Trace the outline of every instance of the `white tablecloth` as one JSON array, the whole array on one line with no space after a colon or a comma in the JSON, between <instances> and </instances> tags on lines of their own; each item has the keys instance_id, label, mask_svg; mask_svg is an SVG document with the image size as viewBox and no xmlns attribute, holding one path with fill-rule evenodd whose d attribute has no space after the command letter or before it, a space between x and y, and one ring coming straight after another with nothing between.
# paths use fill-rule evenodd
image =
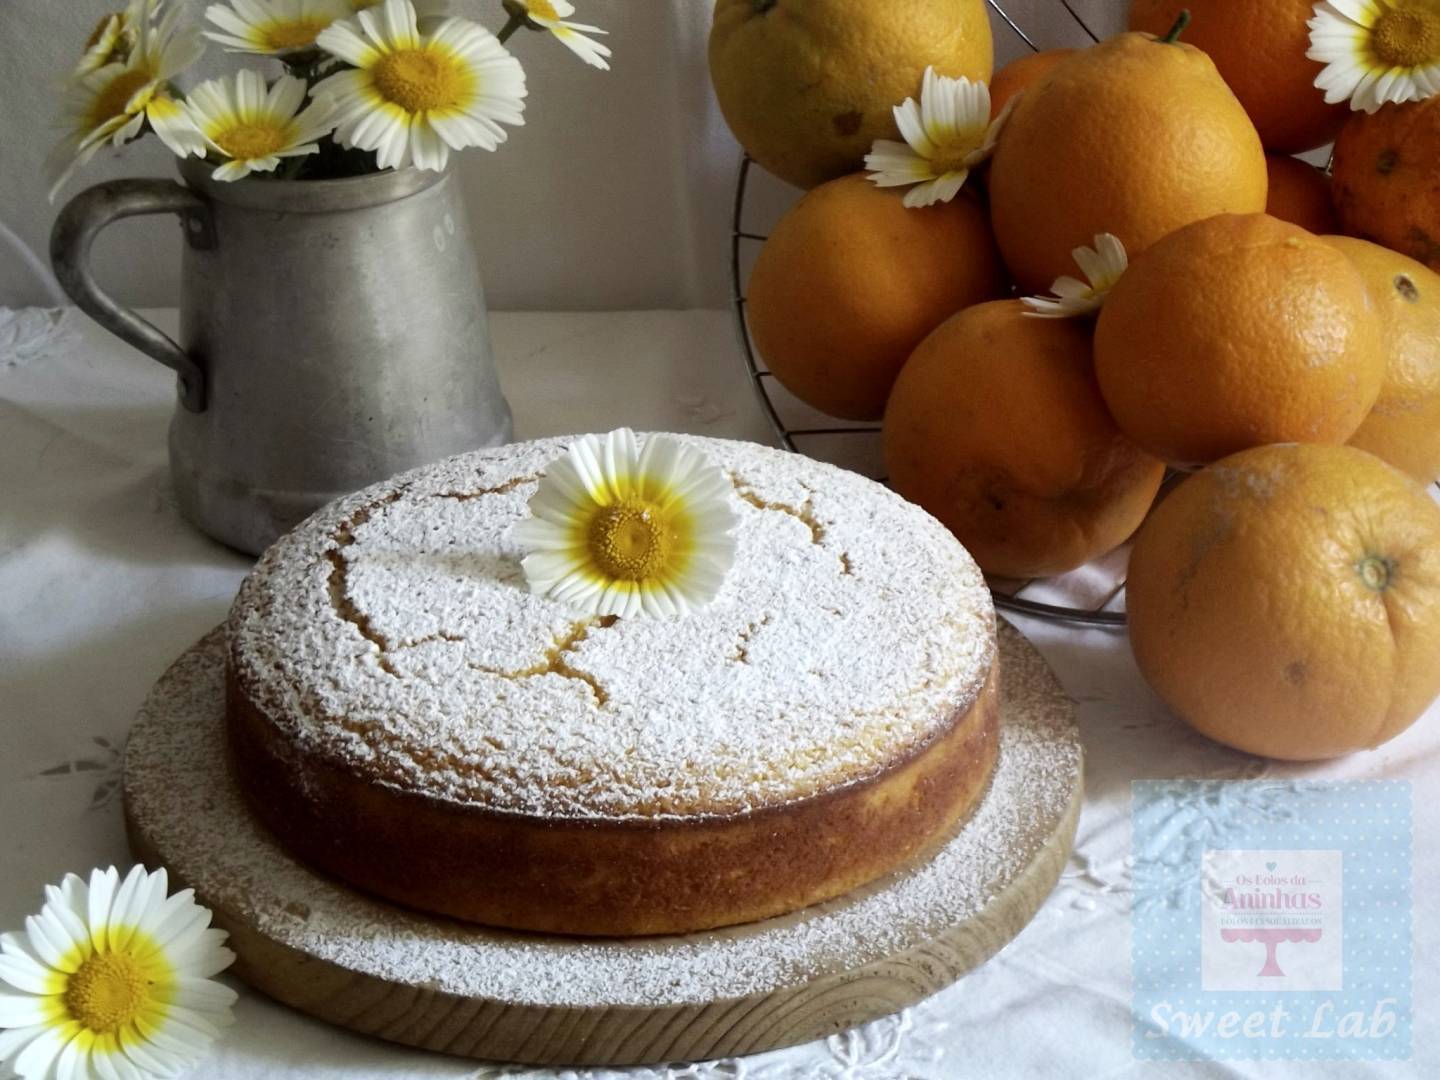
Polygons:
<instances>
[{"instance_id":1,"label":"white tablecloth","mask_svg":"<svg viewBox=\"0 0 1440 1080\"><path fill-rule=\"evenodd\" d=\"M1440 708L1382 749L1321 766L1281 767L1220 748L1180 727L1141 682L1121 634L1018 619L1077 701L1087 753L1087 792L1075 855L1059 886L1031 925L985 967L916 1008L822 1043L742 1060L671 1068L564 1072L563 1077L827 1077L941 1080L963 1077L1263 1076L1438 1076L1440 1068L1434 1009L1440 1001L1440 799ZM134 712L155 679L190 644L221 621L250 561L199 536L178 518L166 478L165 430L174 395L170 374L109 337L76 312L0 311L0 804L0 929L16 928L40 904L42 884L95 865L128 863L118 799L118 755ZM1130 1055L1128 875L1130 780L1175 777L1405 778L1414 784L1414 1049L1406 1063L1143 1063ZM503 381L522 437L632 425L768 441L769 434L736 358L728 315L716 312L496 315L493 326ZM380 1078L557 1075L467 1062L401 1048L330 1028L243 990L233 1027L191 1078ZM173 329L173 311L158 320Z\"/></svg>"}]
</instances>

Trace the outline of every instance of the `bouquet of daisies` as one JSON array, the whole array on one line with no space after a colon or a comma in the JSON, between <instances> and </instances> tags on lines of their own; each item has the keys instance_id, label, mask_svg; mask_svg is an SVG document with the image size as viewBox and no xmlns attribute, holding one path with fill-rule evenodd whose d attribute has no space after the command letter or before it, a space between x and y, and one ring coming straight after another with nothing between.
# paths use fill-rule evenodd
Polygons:
<instances>
[{"instance_id":1,"label":"bouquet of daisies","mask_svg":"<svg viewBox=\"0 0 1440 1080\"><path fill-rule=\"evenodd\" d=\"M204 28L183 25L177 0L131 0L124 10L104 17L91 36L66 90L61 123L64 134L47 165L53 198L79 167L107 145L119 147L151 131L181 159L193 155L213 163L216 180L235 180L253 173L274 173L287 179L326 179L412 165L424 170L443 170L451 153L474 145L492 151L508 137L504 125L522 125L527 82L521 65L504 44L520 28L551 33L589 65L606 70L610 50L592 38L602 30L568 20L575 10L566 0L502 0L507 19L498 33L448 11L444 0L233 0L207 7ZM175 80L202 56L207 38L230 52L273 58L270 71L252 67L181 90Z\"/></svg>"}]
</instances>

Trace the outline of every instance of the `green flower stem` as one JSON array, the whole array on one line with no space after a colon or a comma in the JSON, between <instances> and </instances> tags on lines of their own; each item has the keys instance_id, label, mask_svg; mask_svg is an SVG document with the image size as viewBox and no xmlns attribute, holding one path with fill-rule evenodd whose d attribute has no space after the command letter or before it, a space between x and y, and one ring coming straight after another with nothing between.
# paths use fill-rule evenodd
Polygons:
<instances>
[{"instance_id":1,"label":"green flower stem","mask_svg":"<svg viewBox=\"0 0 1440 1080\"><path fill-rule=\"evenodd\" d=\"M529 21L524 15L510 15L510 21L500 28L500 32L494 36L500 39L502 45L509 39L511 34L518 30Z\"/></svg>"},{"instance_id":2,"label":"green flower stem","mask_svg":"<svg viewBox=\"0 0 1440 1080\"><path fill-rule=\"evenodd\" d=\"M1189 9L1182 9L1173 25L1165 37L1160 40L1164 43L1171 44L1176 43L1181 35L1191 22L1192 16Z\"/></svg>"},{"instance_id":3,"label":"green flower stem","mask_svg":"<svg viewBox=\"0 0 1440 1080\"><path fill-rule=\"evenodd\" d=\"M318 49L308 49L280 59L288 74L304 81L309 91L319 79L320 71L332 58Z\"/></svg>"},{"instance_id":4,"label":"green flower stem","mask_svg":"<svg viewBox=\"0 0 1440 1080\"><path fill-rule=\"evenodd\" d=\"M528 13L523 4L507 0L503 5L509 16L508 20L497 35L499 42L504 43L518 30L529 23Z\"/></svg>"}]
</instances>

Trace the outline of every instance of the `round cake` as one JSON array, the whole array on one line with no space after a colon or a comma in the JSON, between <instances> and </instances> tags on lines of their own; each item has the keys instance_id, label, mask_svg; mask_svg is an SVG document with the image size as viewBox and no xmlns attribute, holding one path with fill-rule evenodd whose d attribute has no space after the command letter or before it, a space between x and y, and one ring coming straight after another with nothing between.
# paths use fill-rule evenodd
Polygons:
<instances>
[{"instance_id":1,"label":"round cake","mask_svg":"<svg viewBox=\"0 0 1440 1080\"><path fill-rule=\"evenodd\" d=\"M994 612L980 571L943 525L879 484L821 462L751 444L680 436L721 468L733 487L735 559L713 603L674 618L592 616L529 590L514 533L542 476L572 440L541 440L463 455L398 477L331 504L269 549L242 586L228 622L227 717L232 766L255 814L300 858L352 885L419 909L502 927L584 935L671 934L763 919L832 898L895 869L944 842L983 795L995 764L999 725Z\"/></svg>"}]
</instances>

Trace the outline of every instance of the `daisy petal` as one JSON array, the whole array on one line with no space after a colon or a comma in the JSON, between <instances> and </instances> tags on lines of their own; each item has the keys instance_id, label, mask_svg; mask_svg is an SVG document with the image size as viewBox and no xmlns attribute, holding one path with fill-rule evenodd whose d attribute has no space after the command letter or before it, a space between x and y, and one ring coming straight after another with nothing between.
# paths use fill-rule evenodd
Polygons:
<instances>
[{"instance_id":1,"label":"daisy petal","mask_svg":"<svg viewBox=\"0 0 1440 1080\"><path fill-rule=\"evenodd\" d=\"M555 37L586 64L601 70L609 70L610 66L607 59L613 54L608 47L587 37L586 33L594 34L606 32L595 27L563 23L551 28Z\"/></svg>"},{"instance_id":2,"label":"daisy petal","mask_svg":"<svg viewBox=\"0 0 1440 1080\"><path fill-rule=\"evenodd\" d=\"M63 1015L63 1010L56 1008L57 997L14 994L0 992L0 1028L22 1028L34 1025L53 1022L58 1015Z\"/></svg>"},{"instance_id":3,"label":"daisy petal","mask_svg":"<svg viewBox=\"0 0 1440 1080\"><path fill-rule=\"evenodd\" d=\"M48 1075L61 1052L74 1033L68 1026L47 1027L21 1050L10 1064L14 1071L24 1077L36 1077Z\"/></svg>"},{"instance_id":4,"label":"daisy petal","mask_svg":"<svg viewBox=\"0 0 1440 1080\"><path fill-rule=\"evenodd\" d=\"M11 1061L28 1045L51 1028L49 1024L36 1024L28 1027L0 1030L0 1064Z\"/></svg>"},{"instance_id":5,"label":"daisy petal","mask_svg":"<svg viewBox=\"0 0 1440 1080\"><path fill-rule=\"evenodd\" d=\"M1109 291L1127 268L1127 257L1121 240L1112 234L1105 233L1095 236L1095 248L1079 247L1071 253L1088 282L1083 282L1069 276L1062 276L1052 284L1052 297L1023 297L1022 302L1031 310L1025 313L1034 317L1055 318L1089 314L1099 309Z\"/></svg>"},{"instance_id":6,"label":"daisy petal","mask_svg":"<svg viewBox=\"0 0 1440 1080\"><path fill-rule=\"evenodd\" d=\"M919 104L913 99L907 99L904 103L894 108L894 117L902 137L917 155L928 159L934 155L935 148L926 131Z\"/></svg>"}]
</instances>

